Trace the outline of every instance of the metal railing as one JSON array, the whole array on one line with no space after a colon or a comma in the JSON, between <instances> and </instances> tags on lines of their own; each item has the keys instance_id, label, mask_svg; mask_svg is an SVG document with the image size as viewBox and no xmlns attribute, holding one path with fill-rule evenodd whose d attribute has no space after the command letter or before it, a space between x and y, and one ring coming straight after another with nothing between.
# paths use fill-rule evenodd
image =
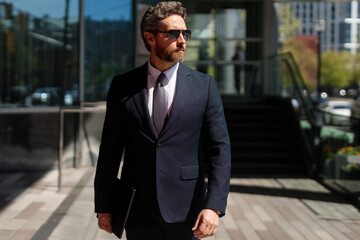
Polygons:
<instances>
[{"instance_id":1,"label":"metal railing","mask_svg":"<svg viewBox=\"0 0 360 240\"><path fill-rule=\"evenodd\" d=\"M297 119L303 144L303 148L305 152L306 159L309 170L309 174L315 174L317 166L316 155L316 135L319 129L317 125L315 108L310 98L310 95L299 69L291 53L282 53L269 58L272 65L272 80L273 86L270 95L290 100L297 115Z\"/></svg>"},{"instance_id":2,"label":"metal railing","mask_svg":"<svg viewBox=\"0 0 360 240\"><path fill-rule=\"evenodd\" d=\"M78 108L59 108L59 145L58 168L58 190L60 190L62 186L62 168L64 145L64 117L65 113L78 113L79 115L78 138L75 144L79 147L75 148L77 149L76 157L74 159L74 167L79 167L82 157L82 143L84 123L83 116L84 113L104 113L106 110L105 106L107 105L103 102L82 102ZM94 106L92 107L85 107L87 106ZM94 108L95 105L98 108Z\"/></svg>"},{"instance_id":3,"label":"metal railing","mask_svg":"<svg viewBox=\"0 0 360 240\"><path fill-rule=\"evenodd\" d=\"M327 183L331 183L351 194L356 192L360 192L360 171L348 171L352 164L360 163L360 156L355 157L350 160L347 156L347 151L351 151L356 152L360 141L360 103L351 99L336 99L328 98L323 104L317 105L312 100L303 78L294 57L291 53L283 53L272 57L270 60L273 64L272 83L275 83L270 94L284 98L289 98L295 101L299 110L299 124L302 131L302 137L314 157L314 167L316 171L316 175ZM328 110L324 106L333 102L340 104L346 102L351 102L349 109L352 114L340 115Z\"/></svg>"}]
</instances>

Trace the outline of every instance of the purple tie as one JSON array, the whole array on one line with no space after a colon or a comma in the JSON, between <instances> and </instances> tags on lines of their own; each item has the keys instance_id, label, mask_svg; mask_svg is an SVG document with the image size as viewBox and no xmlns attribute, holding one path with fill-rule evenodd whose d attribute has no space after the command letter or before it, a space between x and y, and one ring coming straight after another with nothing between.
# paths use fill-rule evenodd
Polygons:
<instances>
[{"instance_id":1,"label":"purple tie","mask_svg":"<svg viewBox=\"0 0 360 240\"><path fill-rule=\"evenodd\" d=\"M163 82L165 78L166 77L164 73L161 73L157 79L153 94L153 111L152 115L154 127L159 135L163 126L164 122L167 112L166 96L165 95L164 83Z\"/></svg>"}]
</instances>

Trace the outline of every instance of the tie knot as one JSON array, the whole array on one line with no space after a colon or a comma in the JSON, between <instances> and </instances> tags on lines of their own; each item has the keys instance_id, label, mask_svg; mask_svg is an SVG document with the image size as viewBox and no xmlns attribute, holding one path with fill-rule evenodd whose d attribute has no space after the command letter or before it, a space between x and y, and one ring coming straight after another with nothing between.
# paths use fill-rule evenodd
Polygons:
<instances>
[{"instance_id":1,"label":"tie knot","mask_svg":"<svg viewBox=\"0 0 360 240\"><path fill-rule=\"evenodd\" d=\"M160 82L161 86L164 86L164 81L166 77L166 76L162 71L161 73L157 79L156 82L158 85Z\"/></svg>"}]
</instances>

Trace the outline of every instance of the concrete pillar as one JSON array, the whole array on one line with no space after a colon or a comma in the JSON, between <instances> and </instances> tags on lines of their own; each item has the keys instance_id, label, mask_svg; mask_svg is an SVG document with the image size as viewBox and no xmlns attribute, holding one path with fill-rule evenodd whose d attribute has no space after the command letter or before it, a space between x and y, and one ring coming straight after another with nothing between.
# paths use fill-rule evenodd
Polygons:
<instances>
[{"instance_id":1,"label":"concrete pillar","mask_svg":"<svg viewBox=\"0 0 360 240\"><path fill-rule=\"evenodd\" d=\"M235 9L226 9L222 11L218 27L223 28L223 35L220 37L229 38L235 38L235 33L236 15L237 13ZM223 65L223 73L222 77L223 85L222 93L229 94L236 93L235 89L234 80L234 65L230 64L225 64L227 65ZM235 46L234 42L228 41L218 43L221 45L223 60L227 61L231 61L235 50Z\"/></svg>"},{"instance_id":2,"label":"concrete pillar","mask_svg":"<svg viewBox=\"0 0 360 240\"><path fill-rule=\"evenodd\" d=\"M263 26L262 43L263 49L262 68L261 66L262 71L261 75L262 77L263 91L263 95L268 95L275 91L276 85L276 78L271 75L274 66L273 63L268 60L277 53L277 31L275 27L275 13L272 1L263 1L263 7L264 11L263 16Z\"/></svg>"}]
</instances>

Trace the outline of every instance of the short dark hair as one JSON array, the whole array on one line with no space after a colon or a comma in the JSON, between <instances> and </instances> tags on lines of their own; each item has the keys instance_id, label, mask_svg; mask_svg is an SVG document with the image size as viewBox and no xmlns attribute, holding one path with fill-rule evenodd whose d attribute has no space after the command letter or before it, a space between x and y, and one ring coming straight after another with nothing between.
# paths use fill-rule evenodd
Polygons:
<instances>
[{"instance_id":1,"label":"short dark hair","mask_svg":"<svg viewBox=\"0 0 360 240\"><path fill-rule=\"evenodd\" d=\"M145 31L146 32L150 32L156 30L158 30L161 25L161 21L168 17L172 15L180 15L185 21L186 13L186 8L183 7L181 2L175 1L163 1L165 2L160 2L154 6L149 7L145 13L142 19L141 24L141 36L144 42L145 46L148 51L152 50L150 46L147 42L144 36Z\"/></svg>"}]
</instances>

